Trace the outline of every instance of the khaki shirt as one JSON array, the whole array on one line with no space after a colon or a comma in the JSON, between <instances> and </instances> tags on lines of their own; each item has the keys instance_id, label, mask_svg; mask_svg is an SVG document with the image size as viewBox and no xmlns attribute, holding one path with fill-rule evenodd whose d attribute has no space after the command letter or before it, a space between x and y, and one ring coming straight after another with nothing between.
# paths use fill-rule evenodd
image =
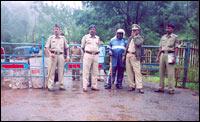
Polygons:
<instances>
[{"instance_id":1,"label":"khaki shirt","mask_svg":"<svg viewBox=\"0 0 200 122\"><path fill-rule=\"evenodd\" d=\"M81 48L84 48L85 51L96 52L98 52L99 51L100 39L99 37L95 35L96 36L92 37L90 36L92 35L88 34L84 36L83 37L81 41Z\"/></svg>"},{"instance_id":2,"label":"khaki shirt","mask_svg":"<svg viewBox=\"0 0 200 122\"><path fill-rule=\"evenodd\" d=\"M172 34L169 35L169 36L166 34L162 36L160 42L159 46L160 46L162 51L175 51L175 47L178 41L178 36L172 33Z\"/></svg>"},{"instance_id":3,"label":"khaki shirt","mask_svg":"<svg viewBox=\"0 0 200 122\"><path fill-rule=\"evenodd\" d=\"M71 56L72 61L79 61L81 58L81 51L80 47L74 48L76 47L71 47L70 52L70 53L72 57Z\"/></svg>"},{"instance_id":4,"label":"khaki shirt","mask_svg":"<svg viewBox=\"0 0 200 122\"><path fill-rule=\"evenodd\" d=\"M143 40L142 36L138 35L134 37L131 41L129 45L128 50L130 52L136 52L135 43L136 45L140 43L140 44L144 42L144 38Z\"/></svg>"},{"instance_id":5,"label":"khaki shirt","mask_svg":"<svg viewBox=\"0 0 200 122\"><path fill-rule=\"evenodd\" d=\"M53 35L49 37L46 43L45 47L50 49L50 51L56 51L64 53L64 48L68 48L69 47L67 41L64 36L59 36L59 38L57 38L55 37L57 36Z\"/></svg>"}]
</instances>

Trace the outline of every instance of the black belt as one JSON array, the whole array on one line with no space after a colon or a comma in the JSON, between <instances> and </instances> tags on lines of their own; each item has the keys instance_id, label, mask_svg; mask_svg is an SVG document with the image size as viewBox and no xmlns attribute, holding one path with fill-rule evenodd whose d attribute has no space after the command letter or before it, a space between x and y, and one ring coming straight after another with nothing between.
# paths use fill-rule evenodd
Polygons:
<instances>
[{"instance_id":1,"label":"black belt","mask_svg":"<svg viewBox=\"0 0 200 122\"><path fill-rule=\"evenodd\" d=\"M174 53L176 51L163 51L165 50L161 51L161 53Z\"/></svg>"},{"instance_id":2,"label":"black belt","mask_svg":"<svg viewBox=\"0 0 200 122\"><path fill-rule=\"evenodd\" d=\"M127 53L134 54L135 54L135 52L131 52L127 51Z\"/></svg>"},{"instance_id":3,"label":"black belt","mask_svg":"<svg viewBox=\"0 0 200 122\"><path fill-rule=\"evenodd\" d=\"M95 52L85 51L87 53L92 55L96 55L100 53L99 52Z\"/></svg>"},{"instance_id":4,"label":"black belt","mask_svg":"<svg viewBox=\"0 0 200 122\"><path fill-rule=\"evenodd\" d=\"M51 51L51 53L58 55L63 54L63 52Z\"/></svg>"}]
</instances>

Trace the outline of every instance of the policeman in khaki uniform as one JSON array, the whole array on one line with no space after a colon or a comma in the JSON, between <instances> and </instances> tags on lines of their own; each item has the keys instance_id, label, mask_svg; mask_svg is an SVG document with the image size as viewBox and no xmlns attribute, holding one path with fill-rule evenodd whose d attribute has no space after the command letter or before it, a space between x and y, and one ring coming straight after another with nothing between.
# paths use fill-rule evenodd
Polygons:
<instances>
[{"instance_id":1,"label":"policeman in khaki uniform","mask_svg":"<svg viewBox=\"0 0 200 122\"><path fill-rule=\"evenodd\" d=\"M142 36L140 34L140 29L141 29L139 25L135 24L133 24L132 27L132 32L130 38L129 36L128 44L126 50L126 68L128 81L129 87L129 91L134 91L136 87L138 89L139 93L141 93L143 94L144 92L142 88L143 88L142 78L141 69L141 65L140 61L141 55L141 45L143 44L144 40ZM134 78L135 76L135 80L134 82Z\"/></svg>"},{"instance_id":2,"label":"policeman in khaki uniform","mask_svg":"<svg viewBox=\"0 0 200 122\"><path fill-rule=\"evenodd\" d=\"M53 91L54 89L54 77L56 68L57 66L58 72L58 81L60 84L60 90L65 90L64 83L64 61L65 63L64 54L64 50L68 48L68 45L66 40L65 37L60 35L60 27L56 24L54 27L54 35L50 36L47 41L45 46L45 50L48 54L50 56L50 60L48 68L48 79L47 84L48 90ZM69 60L69 56L68 55L66 60ZM67 54L69 54L68 52Z\"/></svg>"},{"instance_id":3,"label":"policeman in khaki uniform","mask_svg":"<svg viewBox=\"0 0 200 122\"><path fill-rule=\"evenodd\" d=\"M78 42L74 42L75 45L70 48L71 60L71 62L80 62L81 58L81 48L76 45L77 43ZM80 70L78 69L72 69L72 73L73 77L72 75L72 80L76 80L74 79L80 80Z\"/></svg>"},{"instance_id":4,"label":"policeman in khaki uniform","mask_svg":"<svg viewBox=\"0 0 200 122\"><path fill-rule=\"evenodd\" d=\"M167 33L161 37L160 44L159 52L156 59L159 63L160 80L159 89L155 90L155 92L160 92L164 93L164 82L165 70L168 76L168 84L169 94L174 94L175 78L175 46L177 46L176 44L179 42L177 38L178 36L174 34L173 33L174 29L174 25L172 24L168 24L166 28L166 31Z\"/></svg>"},{"instance_id":5,"label":"policeman in khaki uniform","mask_svg":"<svg viewBox=\"0 0 200 122\"><path fill-rule=\"evenodd\" d=\"M100 39L96 34L96 27L95 25L91 25L89 28L89 34L88 34L84 36L83 37L81 41L81 48L82 48L84 53L83 58L83 92L87 92L87 86L89 83L89 74L91 70L91 74L92 80L91 89L95 91L99 91L99 89L97 87L98 69L98 65L99 51Z\"/></svg>"}]
</instances>

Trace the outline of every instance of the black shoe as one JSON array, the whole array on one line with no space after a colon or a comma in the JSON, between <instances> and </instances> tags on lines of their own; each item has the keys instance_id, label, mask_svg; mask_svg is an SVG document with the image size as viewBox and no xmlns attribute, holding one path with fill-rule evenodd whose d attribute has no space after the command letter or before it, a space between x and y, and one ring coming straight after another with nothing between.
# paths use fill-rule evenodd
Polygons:
<instances>
[{"instance_id":1,"label":"black shoe","mask_svg":"<svg viewBox=\"0 0 200 122\"><path fill-rule=\"evenodd\" d=\"M111 85L105 85L105 89L111 89Z\"/></svg>"},{"instance_id":2,"label":"black shoe","mask_svg":"<svg viewBox=\"0 0 200 122\"><path fill-rule=\"evenodd\" d=\"M97 88L93 88L92 86L91 90L98 91L100 90Z\"/></svg>"},{"instance_id":3,"label":"black shoe","mask_svg":"<svg viewBox=\"0 0 200 122\"><path fill-rule=\"evenodd\" d=\"M138 89L139 91L139 93L144 94L144 91L142 89Z\"/></svg>"},{"instance_id":4,"label":"black shoe","mask_svg":"<svg viewBox=\"0 0 200 122\"><path fill-rule=\"evenodd\" d=\"M104 82L104 79L100 79L99 82Z\"/></svg>"},{"instance_id":5,"label":"black shoe","mask_svg":"<svg viewBox=\"0 0 200 122\"><path fill-rule=\"evenodd\" d=\"M157 92L164 93L164 89L158 88L160 89L158 89L153 92Z\"/></svg>"},{"instance_id":6,"label":"black shoe","mask_svg":"<svg viewBox=\"0 0 200 122\"><path fill-rule=\"evenodd\" d=\"M120 85L116 85L117 90L118 89L122 89L123 87Z\"/></svg>"},{"instance_id":7,"label":"black shoe","mask_svg":"<svg viewBox=\"0 0 200 122\"><path fill-rule=\"evenodd\" d=\"M129 87L128 91L135 91L135 88L131 87Z\"/></svg>"},{"instance_id":8,"label":"black shoe","mask_svg":"<svg viewBox=\"0 0 200 122\"><path fill-rule=\"evenodd\" d=\"M64 86L60 86L59 89L62 90L66 90Z\"/></svg>"},{"instance_id":9,"label":"black shoe","mask_svg":"<svg viewBox=\"0 0 200 122\"><path fill-rule=\"evenodd\" d=\"M169 93L170 94L174 94L174 90L169 90L168 94Z\"/></svg>"}]
</instances>

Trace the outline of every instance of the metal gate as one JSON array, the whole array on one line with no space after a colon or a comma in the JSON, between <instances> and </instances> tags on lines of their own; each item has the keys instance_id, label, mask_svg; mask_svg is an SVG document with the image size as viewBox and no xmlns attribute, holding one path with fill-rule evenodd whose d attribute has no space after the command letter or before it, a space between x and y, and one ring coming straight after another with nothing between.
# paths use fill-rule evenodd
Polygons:
<instances>
[{"instance_id":1,"label":"metal gate","mask_svg":"<svg viewBox=\"0 0 200 122\"><path fill-rule=\"evenodd\" d=\"M43 86L45 86L45 82L47 75L47 66L45 62L49 59L45 57L44 52L44 38L43 36L39 44L31 43L8 43L2 42L1 45L4 49L5 54L1 54L1 57L4 57L4 60L1 60L1 79L5 80L3 79L10 77L16 77L35 78L33 77L39 78L42 80ZM199 83L199 70L198 68L196 72L195 77L196 78L191 81L189 77L188 76L188 70L191 68L199 67L199 47L196 46L191 43L188 42L184 43L182 47L176 48L176 50L178 53L177 59L176 61L177 65L175 71L175 78L177 82L183 82L182 87L185 87L185 83L193 82L198 83ZM143 45L142 48L143 55L142 56L142 74L145 75L151 75L152 72L158 72L159 68L159 65L156 61L156 57L158 50L159 46L147 45ZM40 48L40 49L39 53L34 53L22 54L13 54L15 47L19 47L17 46L22 45L36 47ZM81 70L82 70L82 62L65 62L65 72L66 72L72 69ZM106 71L106 69L107 71L109 66L105 63L105 59L103 62L99 62L99 69ZM37 58L34 60L40 61L40 65L36 66L32 65L31 60L29 60L33 58ZM107 45L103 45L104 51L100 57L104 58L105 57L107 53L106 54ZM25 57L21 59L25 59L27 58L28 60L13 61L14 57L16 57L16 59L20 57ZM63 76L66 77L72 77L72 75L68 74L67 74ZM17 71L22 71L16 75ZM12 70L12 73L7 73ZM77 44L75 45L79 46L81 45ZM104 76L107 77L106 73ZM69 45L72 46L74 45ZM36 59L38 58L39 60ZM24 69L24 74L23 72Z\"/></svg>"}]
</instances>

